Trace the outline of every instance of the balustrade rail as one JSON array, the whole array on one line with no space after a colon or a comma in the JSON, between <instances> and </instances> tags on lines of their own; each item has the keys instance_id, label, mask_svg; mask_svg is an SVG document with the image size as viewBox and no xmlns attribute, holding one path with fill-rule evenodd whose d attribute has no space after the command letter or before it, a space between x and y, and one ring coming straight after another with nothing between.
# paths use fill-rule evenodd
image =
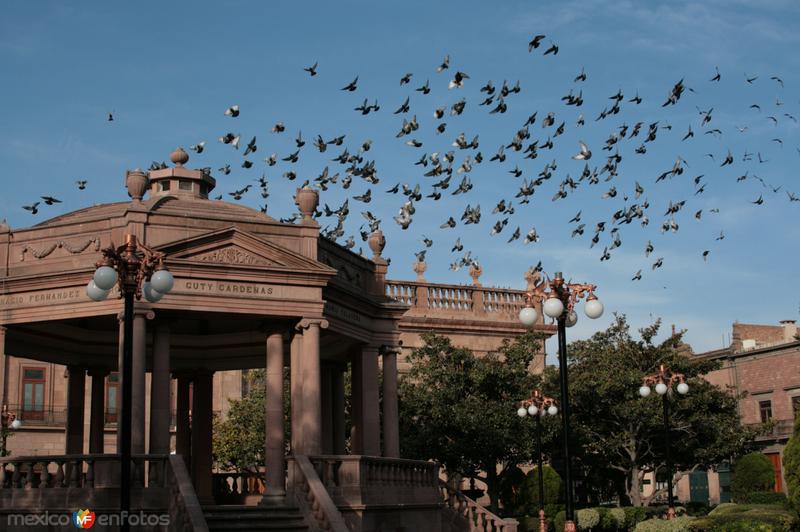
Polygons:
<instances>
[{"instance_id":1,"label":"balustrade rail","mask_svg":"<svg viewBox=\"0 0 800 532\"><path fill-rule=\"evenodd\" d=\"M325 487L318 476L308 457L301 455L294 455L288 458L288 469L289 473L288 484L289 491L293 496L303 514L310 519L313 527L318 530L334 532L350 532L342 516Z\"/></svg>"},{"instance_id":2,"label":"balustrade rail","mask_svg":"<svg viewBox=\"0 0 800 532\"><path fill-rule=\"evenodd\" d=\"M458 285L430 283L422 281L403 281L387 280L385 284L386 288L386 296L402 303L410 305L412 309L423 310L427 312L489 314L505 317L515 317L525 305L525 290L506 289L469 285Z\"/></svg>"},{"instance_id":3,"label":"balustrade rail","mask_svg":"<svg viewBox=\"0 0 800 532\"><path fill-rule=\"evenodd\" d=\"M518 522L514 519L504 519L494 514L445 482L440 481L439 485L446 507L446 511L450 513L451 519L451 530L461 532L517 532Z\"/></svg>"},{"instance_id":4,"label":"balustrade rail","mask_svg":"<svg viewBox=\"0 0 800 532\"><path fill-rule=\"evenodd\" d=\"M88 454L84 455L22 456L0 458L0 489L24 489L118 487L119 456L112 454ZM131 479L132 487L164 487L167 463L167 455L133 455L132 460L132 472Z\"/></svg>"},{"instance_id":5,"label":"balustrade rail","mask_svg":"<svg viewBox=\"0 0 800 532\"><path fill-rule=\"evenodd\" d=\"M237 504L244 503L248 496L258 496L263 495L265 487L263 474L254 472L224 472L213 474L212 487L214 498L219 504Z\"/></svg>"}]
</instances>

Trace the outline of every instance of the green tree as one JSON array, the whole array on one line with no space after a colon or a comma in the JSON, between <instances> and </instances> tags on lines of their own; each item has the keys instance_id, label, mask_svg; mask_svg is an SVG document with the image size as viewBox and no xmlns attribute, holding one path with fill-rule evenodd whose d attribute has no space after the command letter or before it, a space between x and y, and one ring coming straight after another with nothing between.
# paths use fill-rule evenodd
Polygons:
<instances>
[{"instance_id":1,"label":"green tree","mask_svg":"<svg viewBox=\"0 0 800 532\"><path fill-rule=\"evenodd\" d=\"M656 395L643 399L637 394L644 376L656 372L660 364L685 375L690 385L689 396L670 395L672 451L676 481L681 477L681 472L714 465L741 453L751 445L756 432L741 425L737 409L737 399L730 391L721 389L705 381L701 376L718 367L718 362L693 358L680 349L681 334L675 334L661 343L655 341L660 325L660 321L640 330L640 339L633 339L624 315L616 315L608 329L597 333L589 339L574 342L568 347L573 431L576 463L590 479L616 478L620 492L635 506L644 506L662 492L658 491L649 497L643 497L640 489L645 473L663 471L665 451L664 447L661 397ZM557 372L548 372L548 387L557 391Z\"/></svg>"},{"instance_id":2,"label":"green tree","mask_svg":"<svg viewBox=\"0 0 800 532\"><path fill-rule=\"evenodd\" d=\"M519 418L516 414L519 401L528 396L539 380L528 369L539 352L540 337L532 332L522 335L513 342L505 341L498 352L478 357L470 349L454 347L448 338L430 333L422 335L424 344L409 356L411 370L400 382L401 442L404 456L423 459L433 459L442 464L450 478L473 477L485 481L492 508L496 510L502 477L519 463L529 461L533 451L533 424L529 418Z\"/></svg>"},{"instance_id":3,"label":"green tree","mask_svg":"<svg viewBox=\"0 0 800 532\"><path fill-rule=\"evenodd\" d=\"M731 488L733 499L737 502L743 502L747 495L756 492L762 492L772 490L775 484L775 471L773 465L767 456L758 452L754 452L740 457L734 464L731 482Z\"/></svg>"},{"instance_id":4,"label":"green tree","mask_svg":"<svg viewBox=\"0 0 800 532\"><path fill-rule=\"evenodd\" d=\"M213 430L213 458L218 467L224 470L232 470L257 472L264 463L265 431L265 373L263 369L248 371L249 393L240 399L229 399L230 408L227 417L215 416Z\"/></svg>"},{"instance_id":5,"label":"green tree","mask_svg":"<svg viewBox=\"0 0 800 532\"><path fill-rule=\"evenodd\" d=\"M790 502L796 511L800 512L800 409L795 418L793 435L785 446L783 456L783 468Z\"/></svg>"}]
</instances>

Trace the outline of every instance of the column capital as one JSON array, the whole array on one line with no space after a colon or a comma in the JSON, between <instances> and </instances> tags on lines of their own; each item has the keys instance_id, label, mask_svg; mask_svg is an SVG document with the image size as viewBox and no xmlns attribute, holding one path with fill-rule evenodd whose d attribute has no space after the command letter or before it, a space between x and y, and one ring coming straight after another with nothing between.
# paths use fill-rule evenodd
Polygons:
<instances>
[{"instance_id":1,"label":"column capital","mask_svg":"<svg viewBox=\"0 0 800 532\"><path fill-rule=\"evenodd\" d=\"M317 326L322 329L328 329L329 323L326 319L322 318L303 318L295 327L296 330L301 331L307 329L312 326Z\"/></svg>"},{"instance_id":2,"label":"column capital","mask_svg":"<svg viewBox=\"0 0 800 532\"><path fill-rule=\"evenodd\" d=\"M383 344L379 348L379 353L381 356L392 355L397 355L401 354L402 350L402 346L392 346Z\"/></svg>"},{"instance_id":3,"label":"column capital","mask_svg":"<svg viewBox=\"0 0 800 532\"><path fill-rule=\"evenodd\" d=\"M93 378L97 377L98 378L105 378L110 372L110 368L101 367L103 368L95 367L89 367L88 370L88 374Z\"/></svg>"},{"instance_id":4,"label":"column capital","mask_svg":"<svg viewBox=\"0 0 800 532\"><path fill-rule=\"evenodd\" d=\"M153 320L156 316L155 312L151 309L147 308L135 308L133 313L134 317L141 316L148 320ZM124 311L122 311L117 314L117 318L120 322L124 320Z\"/></svg>"},{"instance_id":5,"label":"column capital","mask_svg":"<svg viewBox=\"0 0 800 532\"><path fill-rule=\"evenodd\" d=\"M284 336L292 329L288 324L279 322L266 322L259 327L259 329L264 335L269 336L276 334L280 334Z\"/></svg>"},{"instance_id":6,"label":"column capital","mask_svg":"<svg viewBox=\"0 0 800 532\"><path fill-rule=\"evenodd\" d=\"M7 327L3 325L0 325L0 335L4 335L6 333L7 329Z\"/></svg>"}]
</instances>

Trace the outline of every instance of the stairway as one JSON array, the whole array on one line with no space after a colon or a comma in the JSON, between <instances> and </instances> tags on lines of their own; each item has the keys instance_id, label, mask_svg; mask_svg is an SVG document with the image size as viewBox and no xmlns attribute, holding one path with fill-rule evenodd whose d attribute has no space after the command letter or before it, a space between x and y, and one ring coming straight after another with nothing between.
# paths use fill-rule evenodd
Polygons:
<instances>
[{"instance_id":1,"label":"stairway","mask_svg":"<svg viewBox=\"0 0 800 532\"><path fill-rule=\"evenodd\" d=\"M210 532L229 530L244 532L268 531L273 532L307 532L309 529L302 514L296 506L263 506L223 505L216 505L212 506L204 506L203 511Z\"/></svg>"}]
</instances>

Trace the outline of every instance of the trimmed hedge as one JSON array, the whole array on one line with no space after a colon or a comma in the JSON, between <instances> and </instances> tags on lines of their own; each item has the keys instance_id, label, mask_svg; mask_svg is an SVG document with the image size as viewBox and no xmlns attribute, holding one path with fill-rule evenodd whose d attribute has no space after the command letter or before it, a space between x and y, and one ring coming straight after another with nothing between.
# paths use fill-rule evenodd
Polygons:
<instances>
[{"instance_id":1,"label":"trimmed hedge","mask_svg":"<svg viewBox=\"0 0 800 532\"><path fill-rule=\"evenodd\" d=\"M771 461L767 456L762 453L754 452L741 457L734 463L731 484L731 490L734 501L739 502L744 502L744 499L752 493L772 490L775 484L775 471Z\"/></svg>"},{"instance_id":2,"label":"trimmed hedge","mask_svg":"<svg viewBox=\"0 0 800 532\"><path fill-rule=\"evenodd\" d=\"M788 505L788 500L785 494L781 492L767 491L755 491L757 492L752 492L743 497L740 502L743 504L774 504L786 506Z\"/></svg>"},{"instance_id":3,"label":"trimmed hedge","mask_svg":"<svg viewBox=\"0 0 800 532\"><path fill-rule=\"evenodd\" d=\"M656 518L643 521L637 524L634 530L636 532L689 532L693 518L687 516L683 516L670 520Z\"/></svg>"},{"instance_id":4,"label":"trimmed hedge","mask_svg":"<svg viewBox=\"0 0 800 532\"><path fill-rule=\"evenodd\" d=\"M581 531L590 531L596 528L600 523L600 516L598 511L593 508L589 508L585 509L580 509L575 512L576 514L577 528Z\"/></svg>"},{"instance_id":5,"label":"trimmed hedge","mask_svg":"<svg viewBox=\"0 0 800 532\"><path fill-rule=\"evenodd\" d=\"M719 505L705 517L696 519L691 526L692 532L737 532L741 531L774 532L789 532L797 529L799 522L797 513L780 505L752 504L747 505L741 504L725 503Z\"/></svg>"}]
</instances>

